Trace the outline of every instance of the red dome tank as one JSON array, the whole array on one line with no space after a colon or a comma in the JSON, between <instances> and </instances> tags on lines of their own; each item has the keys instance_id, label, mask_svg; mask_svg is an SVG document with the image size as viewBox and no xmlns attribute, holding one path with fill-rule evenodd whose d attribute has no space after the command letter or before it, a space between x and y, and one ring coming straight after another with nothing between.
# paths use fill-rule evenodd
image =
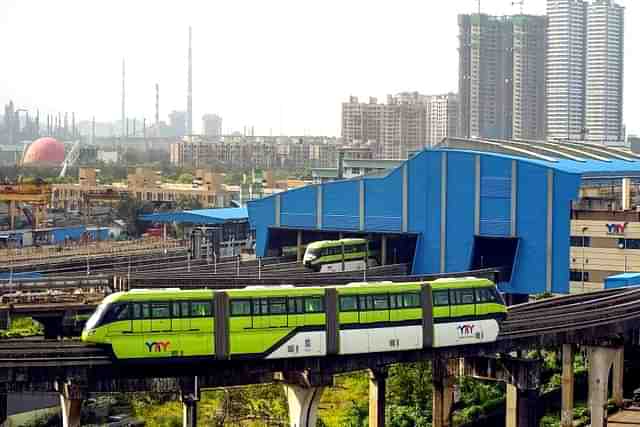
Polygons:
<instances>
[{"instance_id":1,"label":"red dome tank","mask_svg":"<svg viewBox=\"0 0 640 427\"><path fill-rule=\"evenodd\" d=\"M65 160L65 151L64 144L54 138L48 137L44 137L36 140L29 146L24 156L23 164L44 165L59 166Z\"/></svg>"}]
</instances>

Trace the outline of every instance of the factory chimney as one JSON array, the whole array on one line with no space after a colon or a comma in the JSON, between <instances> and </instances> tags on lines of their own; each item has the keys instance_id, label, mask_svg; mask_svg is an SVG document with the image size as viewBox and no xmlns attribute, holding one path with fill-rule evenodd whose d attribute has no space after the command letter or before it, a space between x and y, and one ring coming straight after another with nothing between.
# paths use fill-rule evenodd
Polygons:
<instances>
[{"instance_id":1,"label":"factory chimney","mask_svg":"<svg viewBox=\"0 0 640 427\"><path fill-rule=\"evenodd\" d=\"M190 25L189 30L189 34L188 57L188 83L187 106L187 134L190 138L193 133L193 122L192 99L192 29Z\"/></svg>"},{"instance_id":2,"label":"factory chimney","mask_svg":"<svg viewBox=\"0 0 640 427\"><path fill-rule=\"evenodd\" d=\"M159 85L160 84L156 83L155 88L156 92L155 107L155 124L157 128L159 125Z\"/></svg>"},{"instance_id":3,"label":"factory chimney","mask_svg":"<svg viewBox=\"0 0 640 427\"><path fill-rule=\"evenodd\" d=\"M125 103L125 60L123 57L122 62L122 88L121 109L121 113L122 133L123 138L125 135L126 129L125 131L127 124L126 125Z\"/></svg>"}]
</instances>

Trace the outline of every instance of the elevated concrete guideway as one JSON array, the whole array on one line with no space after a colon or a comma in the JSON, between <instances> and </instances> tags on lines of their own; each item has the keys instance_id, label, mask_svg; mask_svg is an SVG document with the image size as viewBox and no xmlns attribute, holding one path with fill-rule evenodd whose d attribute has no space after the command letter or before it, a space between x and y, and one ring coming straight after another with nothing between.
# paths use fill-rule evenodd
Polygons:
<instances>
[{"instance_id":1,"label":"elevated concrete guideway","mask_svg":"<svg viewBox=\"0 0 640 427\"><path fill-rule=\"evenodd\" d=\"M601 410L606 403L609 372L613 371L613 399L620 402L622 397L624 344L637 343L637 331L640 327L640 289L631 288L545 300L513 307L510 311L497 342L491 344L412 351L309 358L242 361L204 359L180 363L168 360L150 364L114 362L103 350L74 341L40 342L14 340L0 345L0 393L34 390L59 392L67 415L65 426L77 425L77 407L89 392L165 391L180 394L185 409L184 426L195 426L200 389L278 381L286 386L292 425L312 427L322 389L332 385L332 377L337 374L358 371L370 371L370 426L384 426L384 396L387 365L429 360L434 364L434 427L450 426L453 377L464 375L508 383L507 426L512 427L535 427L540 415L535 411L539 390L539 372L542 361L504 356L516 350L563 346L563 413L570 414L573 403L573 355L577 346L586 347L589 358L592 427L606 426L606 411Z\"/></svg>"}]
</instances>

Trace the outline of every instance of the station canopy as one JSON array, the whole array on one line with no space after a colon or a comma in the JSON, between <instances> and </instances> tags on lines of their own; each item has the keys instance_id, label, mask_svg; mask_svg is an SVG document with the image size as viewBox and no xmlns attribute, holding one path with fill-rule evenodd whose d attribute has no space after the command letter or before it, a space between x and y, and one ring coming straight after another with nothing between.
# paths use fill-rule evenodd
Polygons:
<instances>
[{"instance_id":1,"label":"station canopy","mask_svg":"<svg viewBox=\"0 0 640 427\"><path fill-rule=\"evenodd\" d=\"M141 215L139 220L161 223L173 223L208 224L221 224L227 222L248 221L248 212L246 208L221 208L217 209L205 209L181 211L167 212Z\"/></svg>"}]
</instances>

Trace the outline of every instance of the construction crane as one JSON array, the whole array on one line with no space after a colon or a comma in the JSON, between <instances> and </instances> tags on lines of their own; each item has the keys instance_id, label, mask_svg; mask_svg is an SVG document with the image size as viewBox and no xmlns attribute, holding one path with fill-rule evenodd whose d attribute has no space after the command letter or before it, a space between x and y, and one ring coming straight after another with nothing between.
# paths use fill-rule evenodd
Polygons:
<instances>
[{"instance_id":1,"label":"construction crane","mask_svg":"<svg viewBox=\"0 0 640 427\"><path fill-rule=\"evenodd\" d=\"M43 182L38 182L34 183L0 184L0 202L6 202L9 206L9 213L11 229L15 229L15 218L18 213L16 203L26 203L30 204L36 208L32 226L35 230L42 221L46 213L46 207L50 202L52 190L51 185Z\"/></svg>"},{"instance_id":2,"label":"construction crane","mask_svg":"<svg viewBox=\"0 0 640 427\"><path fill-rule=\"evenodd\" d=\"M524 5L525 1L523 0L515 0L511 2L512 7L513 6L519 6L520 10L520 15L523 15Z\"/></svg>"},{"instance_id":3,"label":"construction crane","mask_svg":"<svg viewBox=\"0 0 640 427\"><path fill-rule=\"evenodd\" d=\"M110 188L105 190L98 190L85 192L82 196L83 208L82 210L85 218L85 223L88 224L88 220L91 212L91 209L95 202L110 202L112 205L129 197L127 191L121 190L115 190Z\"/></svg>"},{"instance_id":4,"label":"construction crane","mask_svg":"<svg viewBox=\"0 0 640 427\"><path fill-rule=\"evenodd\" d=\"M74 166L78 160L80 156L80 142L78 139L74 144L63 162L61 171L59 175L60 178L64 178L69 167Z\"/></svg>"}]
</instances>

